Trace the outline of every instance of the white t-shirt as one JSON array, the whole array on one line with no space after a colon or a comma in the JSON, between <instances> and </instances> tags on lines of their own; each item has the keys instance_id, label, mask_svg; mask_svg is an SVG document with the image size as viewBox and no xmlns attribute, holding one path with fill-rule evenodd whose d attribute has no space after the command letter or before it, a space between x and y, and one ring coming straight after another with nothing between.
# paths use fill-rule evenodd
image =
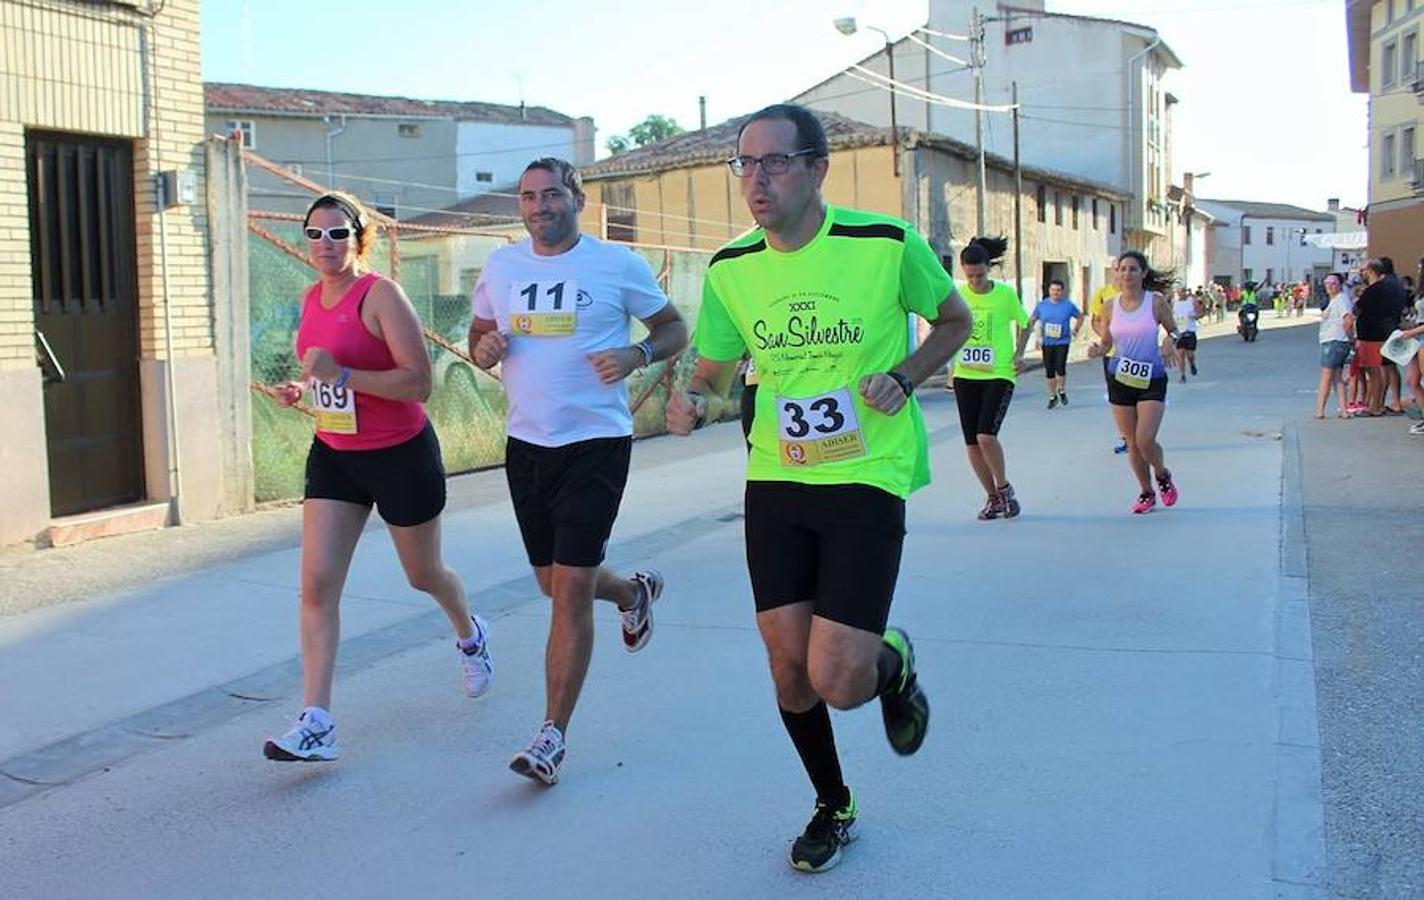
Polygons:
<instances>
[{"instance_id":1,"label":"white t-shirt","mask_svg":"<svg viewBox=\"0 0 1424 900\"><path fill-rule=\"evenodd\" d=\"M1195 302L1191 297L1184 300L1177 300L1173 302L1173 315L1179 331L1183 333L1195 333L1197 329L1197 320L1195 314Z\"/></svg>"},{"instance_id":2,"label":"white t-shirt","mask_svg":"<svg viewBox=\"0 0 1424 900\"><path fill-rule=\"evenodd\" d=\"M1347 293L1343 290L1331 299L1322 316L1319 332L1319 342L1324 343L1330 341L1348 341L1349 337L1345 329L1344 316L1353 312L1353 305Z\"/></svg>"},{"instance_id":3,"label":"white t-shirt","mask_svg":"<svg viewBox=\"0 0 1424 900\"><path fill-rule=\"evenodd\" d=\"M588 359L588 354L630 345L630 317L648 319L669 304L646 261L628 249L583 234L573 248L555 257L535 254L529 239L493 251L473 291L473 314L478 318L495 321L508 340L508 353L502 365L502 376L509 403L507 433L512 437L548 448L590 439L632 435L632 422L626 382L603 386Z\"/></svg>"}]
</instances>

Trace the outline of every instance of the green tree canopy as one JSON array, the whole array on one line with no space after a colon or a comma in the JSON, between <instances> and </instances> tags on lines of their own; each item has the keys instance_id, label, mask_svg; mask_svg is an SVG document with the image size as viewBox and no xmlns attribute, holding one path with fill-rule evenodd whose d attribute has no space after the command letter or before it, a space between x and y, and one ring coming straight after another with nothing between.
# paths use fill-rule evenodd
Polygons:
<instances>
[{"instance_id":1,"label":"green tree canopy","mask_svg":"<svg viewBox=\"0 0 1424 900\"><path fill-rule=\"evenodd\" d=\"M613 135L607 140L606 145L611 154L615 155L626 152L634 147L642 147L681 133L685 130L672 118L659 114L651 114L630 129L627 135Z\"/></svg>"}]
</instances>

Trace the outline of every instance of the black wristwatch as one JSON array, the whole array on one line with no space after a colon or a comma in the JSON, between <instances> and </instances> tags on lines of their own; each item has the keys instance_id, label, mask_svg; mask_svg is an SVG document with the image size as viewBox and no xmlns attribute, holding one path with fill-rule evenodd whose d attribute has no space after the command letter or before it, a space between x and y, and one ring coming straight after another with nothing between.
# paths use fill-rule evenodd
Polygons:
<instances>
[{"instance_id":1,"label":"black wristwatch","mask_svg":"<svg viewBox=\"0 0 1424 900\"><path fill-rule=\"evenodd\" d=\"M894 380L902 390L907 400L913 393L914 389L914 385L910 379L902 373L893 370L885 373L886 375Z\"/></svg>"}]
</instances>

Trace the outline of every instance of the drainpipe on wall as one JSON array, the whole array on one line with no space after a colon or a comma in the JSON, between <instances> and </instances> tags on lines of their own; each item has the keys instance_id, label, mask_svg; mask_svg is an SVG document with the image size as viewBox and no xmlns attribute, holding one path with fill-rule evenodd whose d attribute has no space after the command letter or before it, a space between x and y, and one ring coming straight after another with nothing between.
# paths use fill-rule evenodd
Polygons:
<instances>
[{"instance_id":1,"label":"drainpipe on wall","mask_svg":"<svg viewBox=\"0 0 1424 900\"><path fill-rule=\"evenodd\" d=\"M1133 141L1132 149L1134 158L1137 150L1141 147L1141 114L1143 110L1141 100L1141 78L1135 77L1134 66L1138 59L1146 56L1163 43L1159 33L1143 50L1129 57L1126 67L1126 72L1129 79L1129 108L1133 115L1132 127L1129 132ZM1147 155L1144 150L1140 161L1133 166L1132 189L1139 209L1145 209L1146 199L1143 195L1143 170ZM1145 211L1138 226L1145 227ZM1135 105L1134 98L1138 101Z\"/></svg>"},{"instance_id":2,"label":"drainpipe on wall","mask_svg":"<svg viewBox=\"0 0 1424 900\"><path fill-rule=\"evenodd\" d=\"M325 151L326 172L325 181L331 188L336 188L335 177L333 170L333 147L332 142L334 138L342 134L346 129L346 114L341 114L340 119L340 127L333 129L328 128L325 134ZM332 116L327 116L322 120L329 126L332 120Z\"/></svg>"},{"instance_id":3,"label":"drainpipe on wall","mask_svg":"<svg viewBox=\"0 0 1424 900\"><path fill-rule=\"evenodd\" d=\"M167 197L161 176L155 176L155 194L157 205L164 314L163 320L166 364L165 371L170 457L171 516L174 525L183 525L181 510L181 481L180 444L178 432L178 409L176 395L176 363L173 344L169 262L167 246L166 207L172 198Z\"/></svg>"}]
</instances>

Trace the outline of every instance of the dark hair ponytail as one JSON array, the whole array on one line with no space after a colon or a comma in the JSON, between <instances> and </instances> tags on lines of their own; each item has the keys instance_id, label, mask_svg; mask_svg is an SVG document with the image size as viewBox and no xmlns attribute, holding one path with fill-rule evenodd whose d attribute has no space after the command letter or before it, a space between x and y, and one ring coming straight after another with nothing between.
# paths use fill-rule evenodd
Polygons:
<instances>
[{"instance_id":1,"label":"dark hair ponytail","mask_svg":"<svg viewBox=\"0 0 1424 900\"><path fill-rule=\"evenodd\" d=\"M992 265L998 263L1004 255L1008 247L1008 239L1003 237L973 237L960 253L960 261L962 265Z\"/></svg>"},{"instance_id":2,"label":"dark hair ponytail","mask_svg":"<svg viewBox=\"0 0 1424 900\"><path fill-rule=\"evenodd\" d=\"M1120 264L1123 259L1132 259L1138 262L1144 273L1143 278L1144 290L1159 293L1170 289L1176 281L1176 273L1172 270L1161 270L1153 269L1149 264L1145 254L1135 250L1129 250L1120 255L1116 261Z\"/></svg>"}]
</instances>

